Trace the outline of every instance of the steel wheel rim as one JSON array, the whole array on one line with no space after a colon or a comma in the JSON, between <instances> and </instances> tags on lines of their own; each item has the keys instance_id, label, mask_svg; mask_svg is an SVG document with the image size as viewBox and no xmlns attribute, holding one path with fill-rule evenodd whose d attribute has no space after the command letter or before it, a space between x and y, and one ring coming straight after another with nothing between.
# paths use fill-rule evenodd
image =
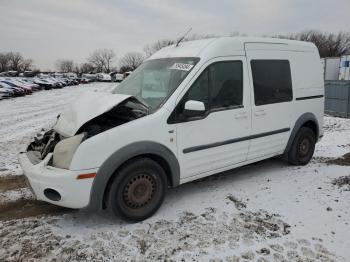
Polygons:
<instances>
[{"instance_id":1,"label":"steel wheel rim","mask_svg":"<svg viewBox=\"0 0 350 262\"><path fill-rule=\"evenodd\" d=\"M130 179L125 186L123 192L123 198L125 203L129 208L136 209L141 208L147 205L151 201L155 194L156 189L156 185L154 177L148 174L139 174Z\"/></svg>"},{"instance_id":2,"label":"steel wheel rim","mask_svg":"<svg viewBox=\"0 0 350 262\"><path fill-rule=\"evenodd\" d=\"M306 138L302 139L302 140L299 145L299 154L303 157L307 155L310 149L310 144L311 144L309 140Z\"/></svg>"}]
</instances>

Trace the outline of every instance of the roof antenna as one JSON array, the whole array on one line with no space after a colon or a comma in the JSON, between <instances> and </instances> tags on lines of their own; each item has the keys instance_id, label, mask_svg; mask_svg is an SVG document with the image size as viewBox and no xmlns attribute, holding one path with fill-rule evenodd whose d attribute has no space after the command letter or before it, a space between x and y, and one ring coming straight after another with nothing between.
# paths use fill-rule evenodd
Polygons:
<instances>
[{"instance_id":1,"label":"roof antenna","mask_svg":"<svg viewBox=\"0 0 350 262\"><path fill-rule=\"evenodd\" d=\"M180 38L177 42L176 46L174 47L178 47L178 46L185 38L192 29L192 26L184 35L184 36Z\"/></svg>"}]
</instances>

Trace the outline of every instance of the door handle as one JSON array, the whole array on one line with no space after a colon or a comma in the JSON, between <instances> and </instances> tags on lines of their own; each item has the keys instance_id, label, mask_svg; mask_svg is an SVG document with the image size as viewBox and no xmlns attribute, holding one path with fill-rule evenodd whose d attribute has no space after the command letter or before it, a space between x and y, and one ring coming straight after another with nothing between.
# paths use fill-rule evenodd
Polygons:
<instances>
[{"instance_id":1,"label":"door handle","mask_svg":"<svg viewBox=\"0 0 350 262\"><path fill-rule=\"evenodd\" d=\"M258 110L260 111L255 111L254 115L257 116L262 116L266 115L266 114L265 110Z\"/></svg>"},{"instance_id":2,"label":"door handle","mask_svg":"<svg viewBox=\"0 0 350 262\"><path fill-rule=\"evenodd\" d=\"M244 119L248 117L246 113L240 113L235 115L235 119Z\"/></svg>"}]
</instances>

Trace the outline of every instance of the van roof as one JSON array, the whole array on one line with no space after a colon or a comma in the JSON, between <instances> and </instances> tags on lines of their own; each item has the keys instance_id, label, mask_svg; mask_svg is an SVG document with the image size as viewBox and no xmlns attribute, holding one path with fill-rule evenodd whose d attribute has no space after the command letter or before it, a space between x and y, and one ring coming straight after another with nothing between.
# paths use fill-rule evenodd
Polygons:
<instances>
[{"instance_id":1,"label":"van roof","mask_svg":"<svg viewBox=\"0 0 350 262\"><path fill-rule=\"evenodd\" d=\"M190 41L182 42L176 48L176 45L172 45L164 48L152 55L149 59L154 59L176 57L193 57L208 58L222 56L236 55L240 53L244 54L245 50L281 50L288 51L311 52L318 52L316 47L313 43L275 38L251 37L221 37L219 38L214 38Z\"/></svg>"}]
</instances>

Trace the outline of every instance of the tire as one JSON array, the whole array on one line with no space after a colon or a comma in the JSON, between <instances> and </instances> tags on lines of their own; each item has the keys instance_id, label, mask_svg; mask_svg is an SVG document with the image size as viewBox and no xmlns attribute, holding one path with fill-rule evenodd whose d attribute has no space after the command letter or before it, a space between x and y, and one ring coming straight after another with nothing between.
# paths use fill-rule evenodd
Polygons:
<instances>
[{"instance_id":1,"label":"tire","mask_svg":"<svg viewBox=\"0 0 350 262\"><path fill-rule=\"evenodd\" d=\"M312 157L314 153L316 140L315 134L310 128L306 127L301 127L294 139L293 143L288 153L288 161L290 164L297 165L304 165L308 164Z\"/></svg>"},{"instance_id":2,"label":"tire","mask_svg":"<svg viewBox=\"0 0 350 262\"><path fill-rule=\"evenodd\" d=\"M159 208L163 202L167 186L167 181L166 174L162 167L156 162L148 158L138 158L128 163L119 170L117 172L109 190L108 197L107 206L115 215L120 217L125 220L134 222L141 221L153 215Z\"/></svg>"}]
</instances>

